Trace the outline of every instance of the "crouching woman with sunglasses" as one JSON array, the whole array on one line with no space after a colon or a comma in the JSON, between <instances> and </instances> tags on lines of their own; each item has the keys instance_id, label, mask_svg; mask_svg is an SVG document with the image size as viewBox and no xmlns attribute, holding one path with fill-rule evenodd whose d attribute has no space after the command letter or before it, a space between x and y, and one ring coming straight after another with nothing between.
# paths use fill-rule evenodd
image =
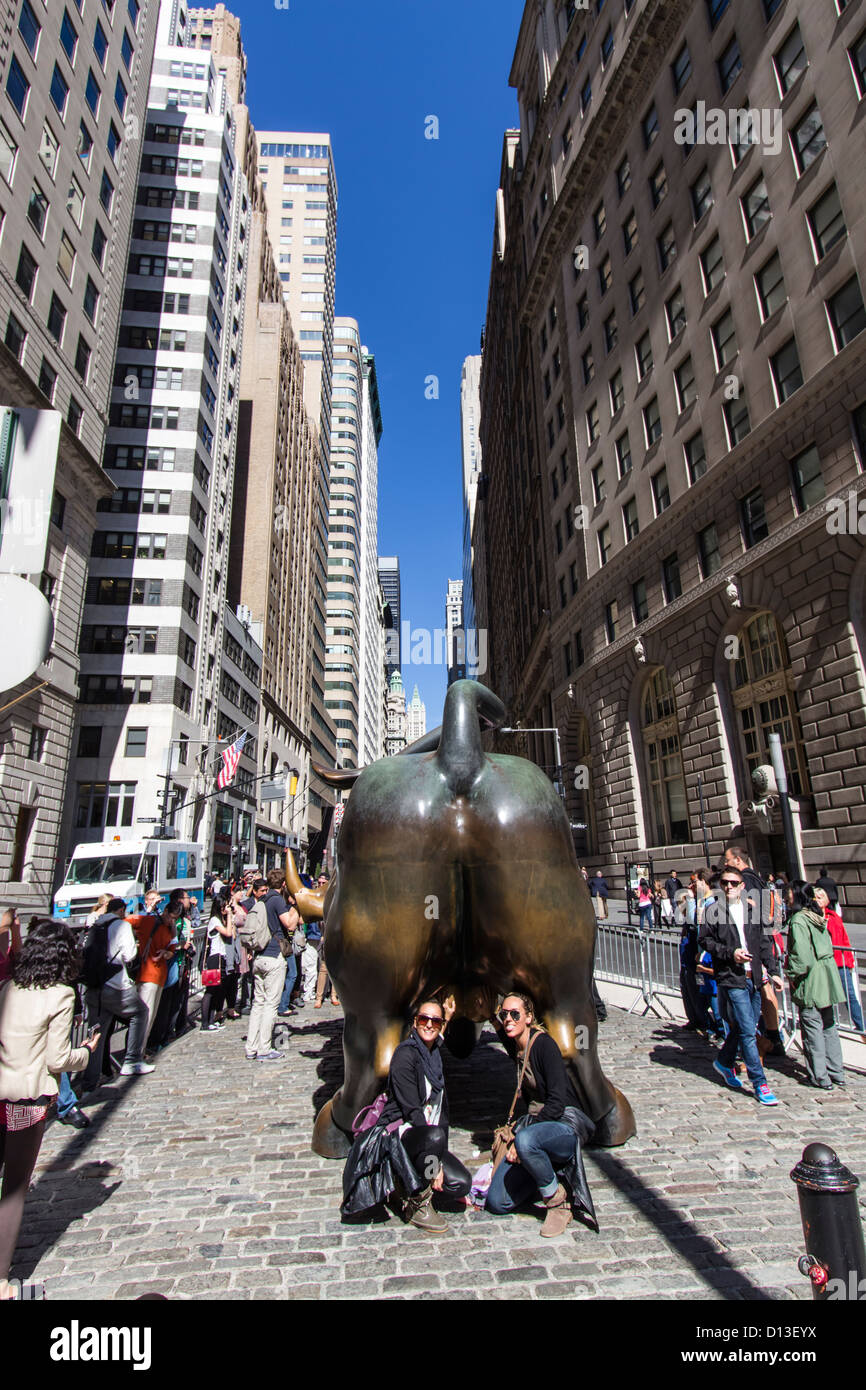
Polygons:
<instances>
[{"instance_id":1,"label":"crouching woman with sunglasses","mask_svg":"<svg viewBox=\"0 0 866 1390\"><path fill-rule=\"evenodd\" d=\"M558 1044L535 1022L533 1002L525 995L509 994L493 1022L506 1051L518 1063L516 1103L522 1102L526 1112L514 1123L514 1139L492 1177L485 1208L494 1215L508 1215L524 1203L541 1197L548 1211L540 1234L548 1238L563 1234L573 1219L573 1208L583 1210L598 1229L582 1157L582 1144L593 1136L595 1125L581 1109Z\"/></svg>"},{"instance_id":2,"label":"crouching woman with sunglasses","mask_svg":"<svg viewBox=\"0 0 866 1390\"><path fill-rule=\"evenodd\" d=\"M429 999L419 1006L409 1036L395 1049L391 1062L384 1105L375 1126L357 1134L344 1170L343 1214L355 1214L389 1199L396 1191L401 1196L403 1220L432 1235L448 1233L448 1222L431 1206L434 1192L453 1199L465 1197L471 1188L471 1174L448 1150L448 1107L441 1054L443 1030L454 1008Z\"/></svg>"}]
</instances>

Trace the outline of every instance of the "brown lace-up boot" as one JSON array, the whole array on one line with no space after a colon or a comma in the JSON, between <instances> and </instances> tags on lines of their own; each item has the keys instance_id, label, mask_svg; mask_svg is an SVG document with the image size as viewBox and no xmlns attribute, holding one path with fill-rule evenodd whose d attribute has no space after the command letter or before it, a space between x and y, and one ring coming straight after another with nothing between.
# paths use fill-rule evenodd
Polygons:
<instances>
[{"instance_id":1,"label":"brown lace-up boot","mask_svg":"<svg viewBox=\"0 0 866 1390\"><path fill-rule=\"evenodd\" d=\"M555 1237L563 1234L573 1219L569 1196L565 1187L560 1183L555 1194L549 1198L544 1199L548 1210L540 1234L544 1237Z\"/></svg>"},{"instance_id":2,"label":"brown lace-up boot","mask_svg":"<svg viewBox=\"0 0 866 1390\"><path fill-rule=\"evenodd\" d=\"M403 1217L406 1222L431 1235L447 1234L450 1228L446 1220L432 1208L433 1187L429 1185L408 1199L404 1204Z\"/></svg>"}]
</instances>

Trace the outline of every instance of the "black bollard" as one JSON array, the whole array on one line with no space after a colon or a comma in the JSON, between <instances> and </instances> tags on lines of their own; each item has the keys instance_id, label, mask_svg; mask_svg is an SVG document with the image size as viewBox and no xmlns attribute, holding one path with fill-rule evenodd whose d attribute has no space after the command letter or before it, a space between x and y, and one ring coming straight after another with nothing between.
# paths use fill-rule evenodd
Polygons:
<instances>
[{"instance_id":1,"label":"black bollard","mask_svg":"<svg viewBox=\"0 0 866 1390\"><path fill-rule=\"evenodd\" d=\"M857 1198L858 1179L840 1160L832 1148L822 1143L812 1143L805 1148L801 1160L789 1175L797 1186L806 1251L798 1263L799 1271L811 1279L814 1299L818 1301L849 1301L866 1300L866 1254Z\"/></svg>"}]
</instances>

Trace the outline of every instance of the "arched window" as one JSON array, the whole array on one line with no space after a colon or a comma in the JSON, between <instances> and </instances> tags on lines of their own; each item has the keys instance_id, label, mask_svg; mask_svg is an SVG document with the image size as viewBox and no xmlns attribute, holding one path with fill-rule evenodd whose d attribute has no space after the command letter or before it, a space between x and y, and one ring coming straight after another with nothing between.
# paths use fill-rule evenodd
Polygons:
<instances>
[{"instance_id":1,"label":"arched window","mask_svg":"<svg viewBox=\"0 0 866 1390\"><path fill-rule=\"evenodd\" d=\"M687 844L691 839L677 716L673 692L664 668L659 668L647 681L641 705L641 728L653 844Z\"/></svg>"},{"instance_id":2,"label":"arched window","mask_svg":"<svg viewBox=\"0 0 866 1390\"><path fill-rule=\"evenodd\" d=\"M771 731L780 734L790 793L797 798L809 794L799 716L787 649L776 619L772 614L765 612L754 616L738 634L732 681L732 699L736 712L743 756L749 775L756 766L771 763L768 738Z\"/></svg>"}]
</instances>

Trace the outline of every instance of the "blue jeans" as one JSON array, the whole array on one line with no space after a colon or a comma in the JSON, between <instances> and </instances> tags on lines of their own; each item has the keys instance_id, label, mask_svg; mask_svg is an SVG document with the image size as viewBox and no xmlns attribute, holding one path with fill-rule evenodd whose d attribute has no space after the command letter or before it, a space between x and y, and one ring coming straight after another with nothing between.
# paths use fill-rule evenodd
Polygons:
<instances>
[{"instance_id":1,"label":"blue jeans","mask_svg":"<svg viewBox=\"0 0 866 1390\"><path fill-rule=\"evenodd\" d=\"M649 931L653 930L654 926L654 916L652 903L639 908L639 929Z\"/></svg>"},{"instance_id":2,"label":"blue jeans","mask_svg":"<svg viewBox=\"0 0 866 1390\"><path fill-rule=\"evenodd\" d=\"M64 1072L61 1075L57 1100L57 1113L59 1117L66 1116L78 1103L78 1099L72 1088L68 1073Z\"/></svg>"},{"instance_id":3,"label":"blue jeans","mask_svg":"<svg viewBox=\"0 0 866 1390\"><path fill-rule=\"evenodd\" d=\"M767 1082L761 1062L756 1040L756 1032L761 1013L761 995L750 978L744 988L729 988L719 985L720 1000L729 1025L728 1035L718 1054L718 1062L730 1069L740 1046L749 1078L755 1086Z\"/></svg>"},{"instance_id":4,"label":"blue jeans","mask_svg":"<svg viewBox=\"0 0 866 1390\"><path fill-rule=\"evenodd\" d=\"M853 1026L859 1032L864 1032L864 1025L857 973L850 968L840 966L839 971L846 996Z\"/></svg>"},{"instance_id":5,"label":"blue jeans","mask_svg":"<svg viewBox=\"0 0 866 1390\"><path fill-rule=\"evenodd\" d=\"M514 1143L521 1162L513 1164L503 1160L493 1177L486 1200L486 1209L496 1215L510 1214L513 1210L534 1197L537 1191L544 1199L555 1195L558 1183L555 1168L564 1166L575 1153L575 1132L567 1125L557 1120L527 1125L517 1132Z\"/></svg>"},{"instance_id":6,"label":"blue jeans","mask_svg":"<svg viewBox=\"0 0 866 1390\"><path fill-rule=\"evenodd\" d=\"M289 1011L292 991L296 980L298 971L297 958L294 953L286 958L286 972L285 983L278 1009L278 1013L285 1013Z\"/></svg>"}]
</instances>

